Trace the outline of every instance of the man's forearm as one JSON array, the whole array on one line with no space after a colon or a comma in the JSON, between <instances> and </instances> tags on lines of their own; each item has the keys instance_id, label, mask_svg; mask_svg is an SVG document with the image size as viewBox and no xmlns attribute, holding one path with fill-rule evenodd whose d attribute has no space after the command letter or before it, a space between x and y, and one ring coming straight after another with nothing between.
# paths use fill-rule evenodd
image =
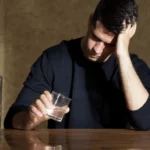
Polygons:
<instances>
[{"instance_id":1,"label":"man's forearm","mask_svg":"<svg viewBox=\"0 0 150 150\"><path fill-rule=\"evenodd\" d=\"M118 59L119 66L121 79L122 81L122 85L124 92L125 97L128 109L134 111L132 110L136 110L140 108L144 105L147 100L149 95L147 91L143 85L136 72L134 68L129 55L125 55L127 56L119 56Z\"/></svg>"}]
</instances>

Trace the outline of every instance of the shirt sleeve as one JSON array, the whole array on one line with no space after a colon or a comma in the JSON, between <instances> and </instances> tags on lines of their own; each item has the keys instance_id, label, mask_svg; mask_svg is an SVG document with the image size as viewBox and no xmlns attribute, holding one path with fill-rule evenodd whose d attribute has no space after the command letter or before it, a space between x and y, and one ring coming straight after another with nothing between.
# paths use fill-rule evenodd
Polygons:
<instances>
[{"instance_id":1,"label":"shirt sleeve","mask_svg":"<svg viewBox=\"0 0 150 150\"><path fill-rule=\"evenodd\" d=\"M46 51L36 60L36 61L31 68L30 72L25 82L24 81L24 86L13 105L10 108L6 116L4 123L4 127L7 128L12 128L12 119L15 114L21 111L27 111L30 105L31 104L46 90L51 91L52 89L53 72Z\"/></svg>"},{"instance_id":2,"label":"shirt sleeve","mask_svg":"<svg viewBox=\"0 0 150 150\"><path fill-rule=\"evenodd\" d=\"M150 128L150 96L149 96L145 104L140 108L138 110L132 111L129 110L129 115L130 123L132 127L138 130L149 130ZM140 79L144 86L147 90L150 95L150 70L148 66L147 66L145 62L140 59L135 55L132 55L131 58L132 62L137 73Z\"/></svg>"}]
</instances>

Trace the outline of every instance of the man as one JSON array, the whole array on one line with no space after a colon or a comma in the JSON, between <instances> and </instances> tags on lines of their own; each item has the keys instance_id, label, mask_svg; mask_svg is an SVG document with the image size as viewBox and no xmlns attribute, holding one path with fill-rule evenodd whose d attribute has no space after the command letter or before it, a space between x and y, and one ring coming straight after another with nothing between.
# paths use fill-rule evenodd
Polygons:
<instances>
[{"instance_id":1,"label":"man","mask_svg":"<svg viewBox=\"0 0 150 150\"><path fill-rule=\"evenodd\" d=\"M37 60L32 67L29 75L24 83L24 86L17 99L10 109L5 119L5 128L11 128L29 130L33 129L40 123L46 120L48 120L48 127L51 128L125 128L132 127L139 130L149 130L150 126L150 100L149 96L150 90L150 71L146 64L135 55L129 53L129 46L130 40L136 32L138 13L138 9L134 0L101 0L98 5L94 13L90 15L89 19L87 35L85 37L68 41L64 41L57 45L46 50ZM72 99L71 105L69 107L66 111L66 115L61 123L48 119L46 114L45 108L49 108L50 104L49 101L51 98L51 91L55 91L64 94Z\"/></svg>"}]
</instances>

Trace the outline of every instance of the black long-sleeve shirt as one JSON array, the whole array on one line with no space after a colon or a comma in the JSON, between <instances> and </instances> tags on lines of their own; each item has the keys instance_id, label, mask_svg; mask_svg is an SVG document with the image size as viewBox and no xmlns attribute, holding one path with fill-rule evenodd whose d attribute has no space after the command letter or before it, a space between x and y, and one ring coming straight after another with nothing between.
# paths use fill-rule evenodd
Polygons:
<instances>
[{"instance_id":1,"label":"black long-sleeve shirt","mask_svg":"<svg viewBox=\"0 0 150 150\"><path fill-rule=\"evenodd\" d=\"M93 62L85 58L82 51L80 46L81 38L73 40L64 41L57 45L49 48L43 52L43 53L32 66L31 71L28 76L21 91L16 100L9 110L4 122L5 128L12 128L12 118L17 112L22 111L27 111L30 104L34 102L45 90L59 92L71 98L70 111L63 119L61 123L51 120L48 121L48 127L51 128L127 128L128 125L140 130L146 130L150 129L150 97L146 102L141 108L135 111L131 111L127 109L120 78L117 61L113 53L110 58L104 63ZM131 59L135 69L143 84L150 94L150 71L147 65L140 59L135 55L131 54Z\"/></svg>"}]
</instances>

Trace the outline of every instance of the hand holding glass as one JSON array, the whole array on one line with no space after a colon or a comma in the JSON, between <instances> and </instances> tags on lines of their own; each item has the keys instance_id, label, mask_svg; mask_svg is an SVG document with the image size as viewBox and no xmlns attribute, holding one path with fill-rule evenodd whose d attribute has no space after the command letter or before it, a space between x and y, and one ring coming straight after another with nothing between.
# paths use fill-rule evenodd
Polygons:
<instances>
[{"instance_id":1,"label":"hand holding glass","mask_svg":"<svg viewBox=\"0 0 150 150\"><path fill-rule=\"evenodd\" d=\"M51 102L51 107L46 109L47 115L49 118L59 122L61 122L65 113L65 112L68 107L71 100L71 99L65 96L60 93L55 93L57 92L52 91L51 96L52 94L52 99L50 100Z\"/></svg>"}]
</instances>

